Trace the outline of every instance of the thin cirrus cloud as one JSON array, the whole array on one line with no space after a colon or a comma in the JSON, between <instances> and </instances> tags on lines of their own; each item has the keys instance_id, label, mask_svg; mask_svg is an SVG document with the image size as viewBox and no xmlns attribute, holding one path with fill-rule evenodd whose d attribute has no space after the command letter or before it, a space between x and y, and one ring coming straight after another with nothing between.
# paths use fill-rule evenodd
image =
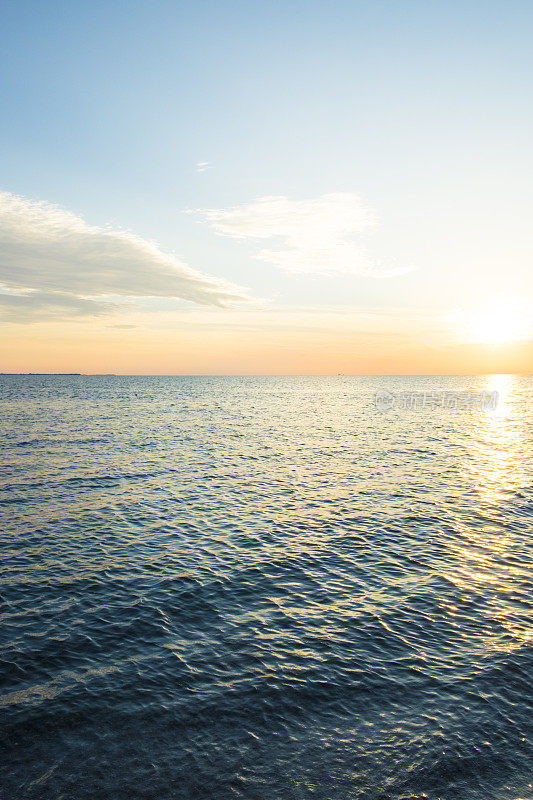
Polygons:
<instances>
[{"instance_id":1,"label":"thin cirrus cloud","mask_svg":"<svg viewBox=\"0 0 533 800\"><path fill-rule=\"evenodd\" d=\"M150 297L177 298L208 306L223 306L248 299L245 290L194 270L174 255L161 250L157 244L127 231L90 225L74 214L49 203L33 201L5 192L0 194L0 312L4 317L20 321L52 316L81 316L107 313L115 307L110 299Z\"/></svg>"},{"instance_id":2,"label":"thin cirrus cloud","mask_svg":"<svg viewBox=\"0 0 533 800\"><path fill-rule=\"evenodd\" d=\"M383 277L404 273L411 269L382 261L374 255L368 245L368 235L376 228L377 222L375 215L355 193L328 193L310 200L293 201L283 196L265 196L243 205L220 209L197 209L189 212L197 215L211 225L217 234L242 240L263 240L279 244L258 250L256 258L293 273L322 274L356 274Z\"/></svg>"},{"instance_id":3,"label":"thin cirrus cloud","mask_svg":"<svg viewBox=\"0 0 533 800\"><path fill-rule=\"evenodd\" d=\"M21 322L39 319L87 316L97 316L111 312L117 308L116 304L94 299L78 297L68 293L54 292L26 291L22 293L3 291L0 295L0 317L8 321Z\"/></svg>"}]
</instances>

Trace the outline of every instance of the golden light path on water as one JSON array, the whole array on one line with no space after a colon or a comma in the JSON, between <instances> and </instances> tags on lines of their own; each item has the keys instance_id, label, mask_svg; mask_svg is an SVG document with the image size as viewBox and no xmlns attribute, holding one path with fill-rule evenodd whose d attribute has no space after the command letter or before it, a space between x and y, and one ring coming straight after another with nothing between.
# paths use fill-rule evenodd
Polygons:
<instances>
[{"instance_id":1,"label":"golden light path on water","mask_svg":"<svg viewBox=\"0 0 533 800\"><path fill-rule=\"evenodd\" d=\"M495 409L480 413L476 422L478 430L476 448L472 450L471 468L478 481L477 489L482 502L488 504L498 503L510 492L527 485L528 480L525 467L527 438L520 407L519 377L511 375L493 375L484 377L483 391L498 392L498 402Z\"/></svg>"},{"instance_id":2,"label":"golden light path on water","mask_svg":"<svg viewBox=\"0 0 533 800\"><path fill-rule=\"evenodd\" d=\"M501 507L513 493L528 486L527 466L528 430L523 420L521 404L524 398L520 391L520 377L511 375L489 375L483 377L480 390L499 393L496 409L479 412L475 421L476 431L468 436L468 456L464 466L464 479L472 481L479 502L473 501L473 511L477 518L481 517L484 524L456 521L455 529L461 538L451 545L458 559L458 571L446 576L469 600L474 600L477 594L490 589L491 615L483 614L483 633L488 639L487 644L492 649L509 652L533 641L533 628L526 617L518 624L513 602L516 598L516 584L521 580L527 579L527 570L512 551L515 537L512 528L506 524ZM452 616L459 610L454 606L445 606Z\"/></svg>"}]
</instances>

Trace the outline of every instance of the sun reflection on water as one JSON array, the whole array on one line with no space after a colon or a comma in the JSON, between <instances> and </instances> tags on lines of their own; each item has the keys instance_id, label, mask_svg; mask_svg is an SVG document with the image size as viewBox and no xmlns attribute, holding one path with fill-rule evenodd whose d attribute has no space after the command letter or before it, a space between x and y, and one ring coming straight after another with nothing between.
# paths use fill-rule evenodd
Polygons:
<instances>
[{"instance_id":1,"label":"sun reflection on water","mask_svg":"<svg viewBox=\"0 0 533 800\"><path fill-rule=\"evenodd\" d=\"M499 392L499 401L496 409L476 415L474 431L469 430L465 440L467 451L462 475L472 485L479 501L470 504L471 516L456 520L454 527L458 538L450 545L456 557L456 568L445 576L456 588L464 601L480 603L478 613L483 637L490 638L492 649L509 652L532 641L533 633L525 619L518 621L512 603L524 600L518 587L525 576L523 567L517 565L515 554L515 534L504 512L504 504L517 492L529 485L528 478L529 461L527 424L520 376L493 375L483 377L482 390ZM458 608L448 608L443 602L442 606L451 617L458 613Z\"/></svg>"},{"instance_id":2,"label":"sun reflection on water","mask_svg":"<svg viewBox=\"0 0 533 800\"><path fill-rule=\"evenodd\" d=\"M467 464L467 469L474 478L476 489L483 504L495 505L513 491L527 485L528 480L525 468L527 437L520 411L519 377L511 375L491 375L484 378L482 389L486 391L497 391L499 400L496 408L479 414L476 420L476 435L469 438L470 457Z\"/></svg>"}]
</instances>

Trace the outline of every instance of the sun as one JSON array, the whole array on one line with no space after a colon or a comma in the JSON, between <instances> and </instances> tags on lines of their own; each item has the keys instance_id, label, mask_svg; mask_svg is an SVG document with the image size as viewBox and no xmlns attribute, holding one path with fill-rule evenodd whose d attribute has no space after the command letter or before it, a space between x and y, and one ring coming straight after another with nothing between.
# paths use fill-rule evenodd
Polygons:
<instances>
[{"instance_id":1,"label":"sun","mask_svg":"<svg viewBox=\"0 0 533 800\"><path fill-rule=\"evenodd\" d=\"M501 308L479 313L473 316L471 324L471 330L474 340L480 343L491 344L503 344L520 340L523 336L525 332L525 320L515 314L510 308Z\"/></svg>"},{"instance_id":2,"label":"sun","mask_svg":"<svg viewBox=\"0 0 533 800\"><path fill-rule=\"evenodd\" d=\"M522 303L517 298L508 298L493 302L481 309L470 312L461 311L458 316L470 340L478 344L497 345L511 343L526 339L531 333L532 316L527 314Z\"/></svg>"}]
</instances>

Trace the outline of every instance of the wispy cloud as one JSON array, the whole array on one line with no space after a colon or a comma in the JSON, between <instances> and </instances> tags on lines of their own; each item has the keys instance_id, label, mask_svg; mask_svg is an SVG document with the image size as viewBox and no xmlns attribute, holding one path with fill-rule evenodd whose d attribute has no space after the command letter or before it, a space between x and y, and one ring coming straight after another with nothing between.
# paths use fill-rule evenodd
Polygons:
<instances>
[{"instance_id":1,"label":"wispy cloud","mask_svg":"<svg viewBox=\"0 0 533 800\"><path fill-rule=\"evenodd\" d=\"M266 196L246 204L223 209L198 209L192 212L211 224L217 234L243 240L279 240L280 246L260 250L255 257L290 272L322 274L351 273L380 277L410 271L404 267L384 262L369 251L367 235L377 224L376 216L365 204L358 195L351 193L329 193L313 199L294 202L283 196Z\"/></svg>"},{"instance_id":2,"label":"wispy cloud","mask_svg":"<svg viewBox=\"0 0 533 800\"><path fill-rule=\"evenodd\" d=\"M98 316L111 312L116 308L115 304L89 298L85 298L66 293L56 292L28 291L22 293L0 292L0 317L8 321L21 322L61 317Z\"/></svg>"},{"instance_id":3,"label":"wispy cloud","mask_svg":"<svg viewBox=\"0 0 533 800\"><path fill-rule=\"evenodd\" d=\"M173 254L165 252L155 243L142 238L128 231L90 225L74 214L49 203L36 202L7 193L0 193L0 284L11 291L0 296L0 308L13 319L24 314L29 318L51 315L72 316L105 313L112 307L107 297L160 297L184 299L201 305L222 306L246 299L246 292L240 288L195 271Z\"/></svg>"},{"instance_id":4,"label":"wispy cloud","mask_svg":"<svg viewBox=\"0 0 533 800\"><path fill-rule=\"evenodd\" d=\"M204 172L209 169L212 169L212 165L209 162L205 161L199 161L201 162L197 162L196 167L198 172Z\"/></svg>"}]
</instances>

